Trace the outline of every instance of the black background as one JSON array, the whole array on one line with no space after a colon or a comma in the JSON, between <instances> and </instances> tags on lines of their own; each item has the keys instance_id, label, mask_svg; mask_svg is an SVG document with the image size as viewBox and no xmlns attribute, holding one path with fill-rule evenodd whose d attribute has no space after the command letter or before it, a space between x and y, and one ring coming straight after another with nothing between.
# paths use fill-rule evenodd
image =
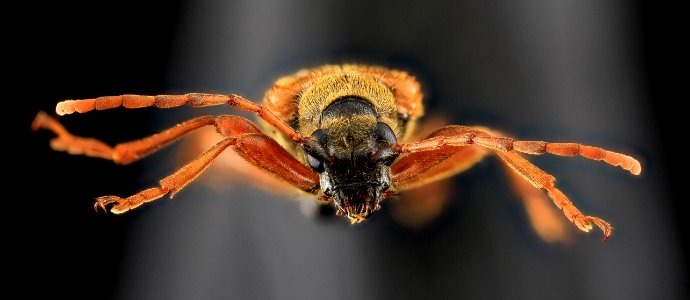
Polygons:
<instances>
[{"instance_id":1,"label":"black background","mask_svg":"<svg viewBox=\"0 0 690 300\"><path fill-rule=\"evenodd\" d=\"M5 244L15 255L5 257L6 262L13 265L12 274L27 295L45 294L110 298L119 285L124 236L140 215L128 214L114 218L109 215L93 214L90 199L105 192L123 194L141 188L141 182L124 179L137 177L147 170L143 164L136 164L123 168L110 162L67 155L49 150L48 141L51 136L48 132L31 133L29 123L39 109L51 112L58 101L127 93L154 94L169 90L166 80L172 45L184 4L173 1L143 4L138 1L119 1L111 4L52 4L25 8L22 25L5 27L10 32L10 41L4 46L14 54L6 57L5 69L13 84L5 85L5 113L10 125L5 144L11 180L4 190L13 192L15 196L6 195L5 219L11 223L4 228L11 238L9 244ZM676 76L674 71L678 70L674 45L680 37L674 34L674 19L668 15L670 8L648 3L631 4L639 17L638 33L642 55L639 66L645 77L648 105L653 109L662 143L657 149L665 160L669 174L681 174L686 164L681 161L673 130L685 124L677 119L672 101L685 99L685 94L675 94L676 84L687 76ZM156 115L151 109L81 115L77 118L62 118L68 128L79 127L79 135L102 137L106 142L113 143L147 135L160 128L152 120ZM673 200L670 204L678 220L682 219L680 188L682 184L680 176L667 176Z\"/></svg>"},{"instance_id":2,"label":"black background","mask_svg":"<svg viewBox=\"0 0 690 300\"><path fill-rule=\"evenodd\" d=\"M137 183L122 178L136 178L143 169L137 164L124 168L107 161L86 160L50 151L47 142L53 136L46 132L31 133L29 125L37 111L42 110L52 113L57 102L103 94L120 94L124 91L139 91L143 94L155 94L164 87L164 77L179 10L179 2L142 3L136 0L98 3L55 3L27 8L22 31L13 33L17 38L11 48L18 51L5 64L14 64L12 75L20 85L11 87L12 97L5 98L18 110L8 114L12 127L11 136L23 146L9 163L17 167L12 187L19 183L26 186L11 203L15 208L7 212L11 217L11 229L6 227L18 247L13 247L21 259L8 259L16 268L13 276L21 283L21 292L30 295L59 295L92 299L113 297L123 245L123 236L132 217L112 218L94 212L89 199L114 185L125 190L137 190ZM126 115L110 114L83 116L93 124L84 126L82 135L95 136L107 133L106 142L114 143L153 133L150 125L151 111L141 110ZM64 120L68 127L71 120Z\"/></svg>"}]
</instances>

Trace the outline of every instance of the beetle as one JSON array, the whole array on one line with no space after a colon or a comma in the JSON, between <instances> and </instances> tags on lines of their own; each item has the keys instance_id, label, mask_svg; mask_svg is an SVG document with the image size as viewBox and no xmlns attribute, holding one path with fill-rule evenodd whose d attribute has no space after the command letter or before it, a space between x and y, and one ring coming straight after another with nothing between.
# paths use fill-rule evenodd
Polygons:
<instances>
[{"instance_id":1,"label":"beetle","mask_svg":"<svg viewBox=\"0 0 690 300\"><path fill-rule=\"evenodd\" d=\"M440 128L420 141L408 141L418 120L424 113L420 83L406 72L376 66L356 65L326 65L317 68L300 70L294 74L280 78L266 93L261 106L235 94L226 95L195 93L180 95L142 96L138 95L105 96L92 99L62 101L56 105L58 115L110 109L118 107L133 108L153 107L170 108L187 104L194 107L225 105L258 114L264 125L265 132L250 120L230 115L197 117L146 138L110 146L98 140L72 135L55 119L43 112L38 113L32 124L33 130L48 129L58 135L49 143L54 150L108 159L120 164L128 164L144 157L196 129L211 125L224 138L200 156L160 182L159 186L147 189L126 198L111 195L97 198L93 208L120 214L167 195L171 197L199 176L220 153L230 147L243 159L299 189L333 204L338 215L345 215L352 224L362 222L379 209L382 200L398 192L415 188L462 172L490 153L495 154L518 177L536 188L544 190L566 217L582 231L589 232L596 224L604 233L604 240L610 237L613 227L601 218L583 214L555 185L555 178L526 160L521 154L537 155L546 153L563 156L580 155L591 160L600 160L638 175L641 171L641 164L630 156L583 144L516 140L484 127L451 125Z\"/></svg>"}]
</instances>

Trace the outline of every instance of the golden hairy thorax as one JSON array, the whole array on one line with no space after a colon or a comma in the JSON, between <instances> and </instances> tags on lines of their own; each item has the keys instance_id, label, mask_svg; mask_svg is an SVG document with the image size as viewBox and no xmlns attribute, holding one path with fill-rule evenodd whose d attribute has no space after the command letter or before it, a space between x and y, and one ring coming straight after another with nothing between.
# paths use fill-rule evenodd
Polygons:
<instances>
[{"instance_id":1,"label":"golden hairy thorax","mask_svg":"<svg viewBox=\"0 0 690 300\"><path fill-rule=\"evenodd\" d=\"M329 65L314 69L304 69L292 75L280 78L272 89L268 91L263 103L301 134L308 136L320 128L336 131L355 126L365 127L379 122L383 122L390 126L393 131L400 140L404 140L411 132L416 119L422 114L421 101L421 93L419 99L415 99L414 104L419 104L412 115L408 115L409 105L396 99L394 87L386 84L386 79L382 75L394 74L398 77L413 81L413 87L418 88L417 84L413 77L399 71L393 71L379 67L356 65ZM378 114L376 121L362 116L355 116L335 120L325 123L321 121L321 113L330 105L337 100L349 96L355 96L370 102L375 108ZM290 139L275 130L268 130L270 134L283 146L298 156L303 156L301 149ZM402 114L407 118L404 123L400 118ZM286 97L286 93L291 93L293 97Z\"/></svg>"},{"instance_id":2,"label":"golden hairy thorax","mask_svg":"<svg viewBox=\"0 0 690 300\"><path fill-rule=\"evenodd\" d=\"M319 122L321 113L324 109L335 101L346 96L356 96L368 101L373 104L379 115L379 120L389 125L396 135L400 135L401 133L398 128L398 118L395 104L395 100L391 91L382 83L367 75L361 73L354 69L340 68L336 68L327 75L322 76L303 92L298 100L299 130L302 134L309 135L320 126Z\"/></svg>"}]
</instances>

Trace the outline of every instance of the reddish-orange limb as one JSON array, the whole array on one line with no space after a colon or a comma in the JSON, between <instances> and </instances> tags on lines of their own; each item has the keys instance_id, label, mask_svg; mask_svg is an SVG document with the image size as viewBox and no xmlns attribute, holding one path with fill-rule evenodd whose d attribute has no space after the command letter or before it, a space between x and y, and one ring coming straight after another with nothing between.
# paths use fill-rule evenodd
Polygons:
<instances>
[{"instance_id":1,"label":"reddish-orange limb","mask_svg":"<svg viewBox=\"0 0 690 300\"><path fill-rule=\"evenodd\" d=\"M536 233L545 241L551 243L559 243L568 244L571 240L571 234L564 219L560 216L558 211L551 203L547 196L539 189L534 187L531 183L527 181L520 175L512 170L511 168L507 167L507 172L513 189L523 202L530 222Z\"/></svg>"},{"instance_id":2,"label":"reddish-orange limb","mask_svg":"<svg viewBox=\"0 0 690 300\"><path fill-rule=\"evenodd\" d=\"M215 159L213 164L204 172L209 174L201 178L205 184L215 189L222 190L226 190L234 186L239 187L245 187L248 183L257 188L273 194L280 195L290 194L295 192L294 186L259 168L247 161L232 148L227 151ZM203 152L222 140L222 136L219 136L217 132L211 128L201 128L193 135L185 139L174 156L174 161L178 163L184 163L190 161Z\"/></svg>"},{"instance_id":3,"label":"reddish-orange limb","mask_svg":"<svg viewBox=\"0 0 690 300\"><path fill-rule=\"evenodd\" d=\"M419 187L423 187L461 172L471 167L489 153L487 149L474 145L462 147L442 147L428 151L411 153L401 158L392 166L393 180L397 189L415 191ZM555 214L555 210L546 205L548 200L543 192L533 186L521 176L509 169L509 175L514 188L524 203L532 224L536 232L547 242L568 242L568 237L564 222ZM467 133L467 128L458 126L448 126L437 130L430 134L427 139L440 136L451 136Z\"/></svg>"},{"instance_id":4,"label":"reddish-orange limb","mask_svg":"<svg viewBox=\"0 0 690 300\"><path fill-rule=\"evenodd\" d=\"M542 141L518 141L511 138L493 135L485 131L481 128L476 127L456 126L467 133L453 136L438 136L417 142L401 144L396 147L402 153L407 153L424 152L448 146L465 146L474 144L501 152L515 151L528 154L537 155L547 153L556 155L567 156L581 155L586 158L594 160L602 160L607 163L614 166L619 166L624 169L635 175L641 174L641 166L639 162L630 156L606 150L601 148L573 143L550 143Z\"/></svg>"},{"instance_id":5,"label":"reddish-orange limb","mask_svg":"<svg viewBox=\"0 0 690 300\"><path fill-rule=\"evenodd\" d=\"M119 214L135 208L144 203L153 201L166 195L172 197L183 188L198 177L223 150L230 146L234 145L238 154L256 166L304 191L314 193L318 187L318 175L295 159L285 150L269 137L261 133L250 133L224 139L202 155L173 174L160 181L160 186L147 189L129 197L123 198L116 196L105 196L97 198L94 208L105 208L110 204L115 204L111 207L110 212ZM246 124L224 124L245 126ZM260 151L262 156L255 156ZM239 118L235 118L239 120L249 121ZM226 131L219 129L222 133Z\"/></svg>"},{"instance_id":6,"label":"reddish-orange limb","mask_svg":"<svg viewBox=\"0 0 690 300\"><path fill-rule=\"evenodd\" d=\"M257 113L262 119L277 129L297 143L301 143L305 141L306 137L297 132L272 112L265 107L254 103L238 95L233 94L229 95L194 93L180 95L159 95L155 96L135 95L105 96L92 99L74 100L68 100L57 103L56 112L60 115L70 114L75 112L84 113L94 110L105 110L119 107L132 108L141 108L154 106L160 108L168 108L180 106L186 104L195 107L211 106L228 104L239 109Z\"/></svg>"},{"instance_id":7,"label":"reddish-orange limb","mask_svg":"<svg viewBox=\"0 0 690 300\"><path fill-rule=\"evenodd\" d=\"M239 139L235 147L235 149L241 157L256 166L306 192L310 193L314 193L318 191L319 183L319 176L310 168L304 165L300 162L271 138L263 134L256 134L246 135Z\"/></svg>"},{"instance_id":8,"label":"reddish-orange limb","mask_svg":"<svg viewBox=\"0 0 690 300\"><path fill-rule=\"evenodd\" d=\"M497 152L498 156L512 169L535 187L546 190L549 196L558 208L562 210L565 216L581 230L588 233L592 228L592 223L598 226L604 233L603 241L607 240L611 235L613 228L609 223L597 217L587 216L581 213L568 198L568 197L555 187L556 178L551 175L538 168L516 153L512 152Z\"/></svg>"},{"instance_id":9,"label":"reddish-orange limb","mask_svg":"<svg viewBox=\"0 0 690 300\"><path fill-rule=\"evenodd\" d=\"M39 129L46 129L55 133L57 137L51 140L50 144L51 148L57 151L64 151L74 155L85 155L94 157L98 157L106 159L112 159L113 149L108 145L96 139L80 137L71 135L58 121L41 111L36 116L32 123L32 129L35 131Z\"/></svg>"},{"instance_id":10,"label":"reddish-orange limb","mask_svg":"<svg viewBox=\"0 0 690 300\"><path fill-rule=\"evenodd\" d=\"M603 230L605 241L610 236L613 228L609 223L599 218L582 214L562 192L555 187L555 178L532 164L517 153L538 154L547 153L572 156L578 154L593 160L602 160L614 166L619 166L635 175L639 174L641 170L639 162L632 157L595 147L569 143L550 143L539 141L517 141L511 138L503 137L487 129L479 127L449 126L442 129L449 133L454 131L455 135L449 135L440 134L418 142L394 145L396 150L402 153L411 153L395 164L400 163L406 158L416 153L431 153L431 155L443 153L445 148L450 148L476 145L491 149L514 171L536 188L544 189L560 210L581 230L587 232L591 230L593 223ZM414 173L410 171L424 172L426 167L421 161L425 159L423 155L415 159L411 158L407 166L398 171L397 174ZM467 164L466 160L461 160L456 163L462 165ZM444 162L446 158L440 157Z\"/></svg>"},{"instance_id":11,"label":"reddish-orange limb","mask_svg":"<svg viewBox=\"0 0 690 300\"><path fill-rule=\"evenodd\" d=\"M94 205L95 209L101 208L107 212L107 205L114 204L110 209L111 213L120 214L137 207L143 204L160 198L168 194L172 197L180 190L199 176L219 154L229 146L235 144L237 138L228 138L223 140L210 149L195 160L181 168L173 174L161 180L159 187L150 188L126 198L111 195L107 196L98 197Z\"/></svg>"},{"instance_id":12,"label":"reddish-orange limb","mask_svg":"<svg viewBox=\"0 0 690 300\"><path fill-rule=\"evenodd\" d=\"M415 188L442 179L452 176L469 168L484 157L489 152L485 149L473 145L465 147L441 147L431 150L422 152L410 153L399 159L391 166L391 170L393 177L394 186L401 191ZM446 126L431 133L426 139L444 136L453 136L462 132L462 128L455 126Z\"/></svg>"},{"instance_id":13,"label":"reddish-orange limb","mask_svg":"<svg viewBox=\"0 0 690 300\"><path fill-rule=\"evenodd\" d=\"M297 160L272 139L264 134L251 122L243 118L235 116L205 116L190 120L162 132L143 139L137 140L111 147L95 139L73 136L54 119L41 111L32 124L34 130L44 128L54 132L59 136L54 141L63 148L53 146L57 150L66 150L73 154L84 154L113 160L120 163L128 163L151 153L195 129L208 125L214 125L218 133L226 138L218 143L199 157L176 172L160 181L160 186L148 189L126 198L111 196L99 197L94 205L95 209L101 208L106 210L107 206L113 204L110 211L114 213L122 213L166 195L172 196L199 176L219 154L229 146L233 146L238 154L250 163L271 174L304 191L314 193L318 187L319 178L317 174Z\"/></svg>"},{"instance_id":14,"label":"reddish-orange limb","mask_svg":"<svg viewBox=\"0 0 690 300\"><path fill-rule=\"evenodd\" d=\"M220 117L210 116L199 117L179 124L174 127L145 138L128 142L118 144L112 147L96 139L77 136L71 134L56 120L43 112L39 112L32 124L32 129L37 130L42 128L53 131L57 136L55 139L51 140L51 147L57 151L64 151L74 155L83 155L111 160L119 164L129 164L150 154L160 149L186 134L196 129L206 126L215 124ZM258 128L254 127L259 132Z\"/></svg>"}]
</instances>

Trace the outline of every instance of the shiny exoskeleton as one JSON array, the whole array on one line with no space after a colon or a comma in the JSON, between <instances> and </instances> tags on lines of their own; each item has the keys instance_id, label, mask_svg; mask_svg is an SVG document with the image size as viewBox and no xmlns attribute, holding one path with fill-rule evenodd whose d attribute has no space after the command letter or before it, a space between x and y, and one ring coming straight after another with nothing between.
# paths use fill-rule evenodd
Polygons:
<instances>
[{"instance_id":1,"label":"shiny exoskeleton","mask_svg":"<svg viewBox=\"0 0 690 300\"><path fill-rule=\"evenodd\" d=\"M324 124L331 124L335 122L344 122L343 126L328 125L316 130L312 133L311 137L315 142L311 148L307 148L307 162L312 169L320 174L320 187L326 197L333 198L338 209L347 213L348 217L355 223L365 219L373 212L379 209L382 193L388 190L391 184L391 175L390 166L399 154L390 146L397 143L396 137L389 125L379 121L377 111L370 102L358 97L342 97L331 104L322 112L319 123Z\"/></svg>"},{"instance_id":2,"label":"shiny exoskeleton","mask_svg":"<svg viewBox=\"0 0 690 300\"><path fill-rule=\"evenodd\" d=\"M261 106L236 95L198 94L146 96L138 95L109 96L80 100L68 100L57 104L56 112L60 115L119 107L132 108L152 107L169 108L187 104L193 106L229 105L238 109L257 113L266 126L263 131L250 121L236 116L204 116L189 120L152 136L111 147L95 139L72 135L53 118L42 112L37 115L32 125L34 129L45 128L58 134L50 146L56 150L108 159L121 164L127 164L154 152L193 130L206 126L214 126L223 139L206 152L171 175L161 180L159 186L147 189L129 197L105 196L97 198L94 207L120 214L166 195L172 196L196 178L224 149L231 148L241 157L259 169L275 176L298 189L333 203L339 214L345 214L352 223L362 222L380 207L380 203L387 195L420 187L466 170L488 154L493 154L511 170L511 180L524 199L543 198L545 192L570 221L583 231L590 231L594 224L604 231L604 240L612 233L612 225L599 218L582 214L555 185L555 178L527 161L521 154L537 155L546 153L565 156L578 155L620 167L634 174L641 173L640 163L632 157L600 148L573 143L556 143L515 140L485 127L452 125L439 128L420 141L410 141L416 122L423 114L422 96L418 81L405 72L373 66L355 65L328 65L312 69L305 69L279 79L267 93Z\"/></svg>"}]
</instances>

